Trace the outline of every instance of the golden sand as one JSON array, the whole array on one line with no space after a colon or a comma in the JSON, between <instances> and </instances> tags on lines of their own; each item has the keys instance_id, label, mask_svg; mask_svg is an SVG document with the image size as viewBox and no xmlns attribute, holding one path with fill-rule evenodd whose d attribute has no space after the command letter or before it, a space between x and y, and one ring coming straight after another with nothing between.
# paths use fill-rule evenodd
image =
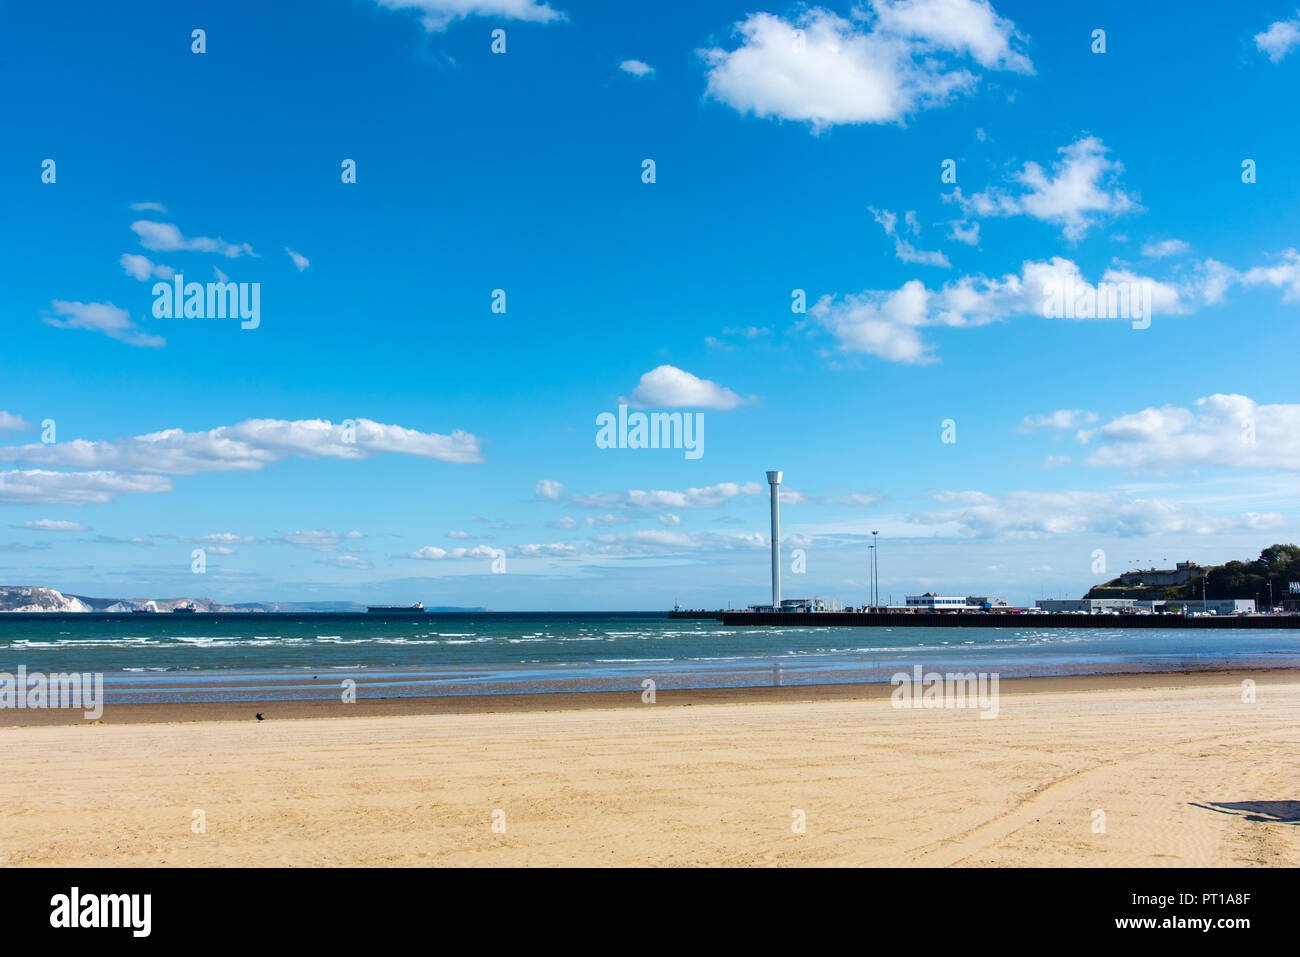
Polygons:
<instances>
[{"instance_id":1,"label":"golden sand","mask_svg":"<svg viewBox=\"0 0 1300 957\"><path fill-rule=\"evenodd\" d=\"M621 695L618 707L548 696L495 712L421 713L417 702L392 715L286 718L292 708L271 709L267 719L180 721L183 712L154 712L163 723L106 723L0 729L4 773L0 778L0 864L77 866L364 865L697 865L1300 866L1300 797L1300 677L1295 671L1045 679L1002 683L999 716L985 721L974 709L899 710L880 689L779 689L667 695L651 706ZM1244 678L1257 682L1254 702L1243 701Z\"/></svg>"}]
</instances>

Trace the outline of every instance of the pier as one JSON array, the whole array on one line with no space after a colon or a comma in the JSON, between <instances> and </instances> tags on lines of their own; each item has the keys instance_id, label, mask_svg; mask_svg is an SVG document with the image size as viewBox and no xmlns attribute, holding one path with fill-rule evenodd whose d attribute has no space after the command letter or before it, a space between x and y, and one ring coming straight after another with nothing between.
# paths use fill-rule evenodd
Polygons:
<instances>
[{"instance_id":1,"label":"pier","mask_svg":"<svg viewBox=\"0 0 1300 957\"><path fill-rule=\"evenodd\" d=\"M1189 617L1171 614L1017 614L1002 612L794 612L714 611L693 610L668 612L669 617L675 619L712 619L728 625L819 627L844 626L905 628L918 627L1040 628L1247 629L1300 629L1300 615L1245 615Z\"/></svg>"}]
</instances>

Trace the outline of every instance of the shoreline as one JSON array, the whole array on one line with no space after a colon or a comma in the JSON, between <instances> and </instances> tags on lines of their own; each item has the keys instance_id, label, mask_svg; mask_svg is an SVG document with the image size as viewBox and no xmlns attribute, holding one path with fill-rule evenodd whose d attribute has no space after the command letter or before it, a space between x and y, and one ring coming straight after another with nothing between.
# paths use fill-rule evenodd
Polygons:
<instances>
[{"instance_id":1,"label":"shoreline","mask_svg":"<svg viewBox=\"0 0 1300 957\"><path fill-rule=\"evenodd\" d=\"M336 698L221 701L105 703L100 720L104 725L173 724L220 722L257 722L256 713L262 713L265 721L317 719L509 714L707 706L888 700L895 689L889 681L851 683L743 686L687 689L657 689L654 706L642 702L642 690L519 692L453 695L365 697L360 693L355 703L345 704ZM1263 686L1288 684L1300 677L1300 668L1228 668L1217 669L1110 673L999 678L999 694L1006 695L1123 691L1141 689L1219 688L1248 678ZM90 725L77 708L0 709L0 729Z\"/></svg>"}]
</instances>

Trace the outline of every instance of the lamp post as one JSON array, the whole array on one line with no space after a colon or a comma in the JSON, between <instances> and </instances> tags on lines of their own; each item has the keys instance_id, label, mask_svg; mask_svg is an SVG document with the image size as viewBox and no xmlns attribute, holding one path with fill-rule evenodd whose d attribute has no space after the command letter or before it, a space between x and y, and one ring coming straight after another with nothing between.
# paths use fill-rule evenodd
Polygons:
<instances>
[{"instance_id":1,"label":"lamp post","mask_svg":"<svg viewBox=\"0 0 1300 957\"><path fill-rule=\"evenodd\" d=\"M877 542L878 531L873 530L872 561L873 566L872 575L872 592L873 596L872 601L873 611L878 607L879 592L878 581L878 540Z\"/></svg>"}]
</instances>

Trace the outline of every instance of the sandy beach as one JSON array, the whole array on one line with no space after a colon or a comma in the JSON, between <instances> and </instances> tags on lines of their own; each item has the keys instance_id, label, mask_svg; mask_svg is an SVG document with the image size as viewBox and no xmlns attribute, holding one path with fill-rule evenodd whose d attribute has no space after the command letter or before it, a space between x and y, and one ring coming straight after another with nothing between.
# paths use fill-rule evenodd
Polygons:
<instances>
[{"instance_id":1,"label":"sandy beach","mask_svg":"<svg viewBox=\"0 0 1300 957\"><path fill-rule=\"evenodd\" d=\"M1300 673L1270 671L1003 680L997 718L987 721L974 709L909 710L892 707L887 685L660 692L652 705L635 694L527 695L334 703L135 705L106 710L103 725L71 724L59 711L0 714L3 761L0 863L13 866L454 865L1298 866L1300 856ZM1255 701L1242 701L1245 679L1255 682Z\"/></svg>"}]
</instances>

